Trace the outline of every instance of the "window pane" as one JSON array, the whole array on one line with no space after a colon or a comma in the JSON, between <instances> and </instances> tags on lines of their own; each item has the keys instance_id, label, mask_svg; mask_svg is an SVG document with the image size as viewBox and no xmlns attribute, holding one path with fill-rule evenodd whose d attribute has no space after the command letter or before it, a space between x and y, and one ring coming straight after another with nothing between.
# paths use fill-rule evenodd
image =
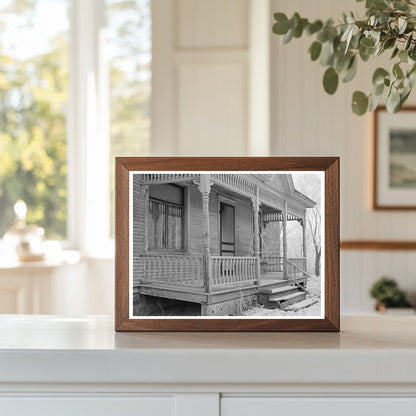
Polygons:
<instances>
[{"instance_id":1,"label":"window pane","mask_svg":"<svg viewBox=\"0 0 416 416\"><path fill-rule=\"evenodd\" d=\"M27 221L44 227L48 238L66 238L67 210L66 172L67 167L66 144L66 110L68 95L69 0L2 0L0 6L0 239L14 219L13 206L17 199L23 199L28 207Z\"/></svg>"},{"instance_id":2,"label":"window pane","mask_svg":"<svg viewBox=\"0 0 416 416\"><path fill-rule=\"evenodd\" d=\"M183 215L183 209L184 208L172 205L168 205L167 222L168 220L168 244L167 248L175 250L180 250L184 247L182 245L183 237L182 233Z\"/></svg>"},{"instance_id":3,"label":"window pane","mask_svg":"<svg viewBox=\"0 0 416 416\"><path fill-rule=\"evenodd\" d=\"M149 244L148 242L149 249L161 249L165 247L165 239L166 241L165 232L165 213L166 208L165 204L157 201L149 200L149 213L148 232Z\"/></svg>"},{"instance_id":4,"label":"window pane","mask_svg":"<svg viewBox=\"0 0 416 416\"><path fill-rule=\"evenodd\" d=\"M110 212L110 235L114 237L114 156L146 156L149 152L150 125L151 69L151 0L106 0L107 36L107 52L109 68L110 86Z\"/></svg>"}]
</instances>

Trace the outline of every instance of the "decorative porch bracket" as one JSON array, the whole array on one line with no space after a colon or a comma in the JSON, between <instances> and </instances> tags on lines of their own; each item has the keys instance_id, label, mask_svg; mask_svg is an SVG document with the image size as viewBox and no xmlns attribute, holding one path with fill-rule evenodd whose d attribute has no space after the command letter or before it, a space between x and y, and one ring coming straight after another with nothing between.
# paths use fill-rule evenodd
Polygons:
<instances>
[{"instance_id":1,"label":"decorative porch bracket","mask_svg":"<svg viewBox=\"0 0 416 416\"><path fill-rule=\"evenodd\" d=\"M202 195L203 217L203 262L205 282L206 289L207 293L211 293L212 281L211 271L210 250L210 235L209 212L209 199L212 182L209 174L200 174L200 181L194 181Z\"/></svg>"}]
</instances>

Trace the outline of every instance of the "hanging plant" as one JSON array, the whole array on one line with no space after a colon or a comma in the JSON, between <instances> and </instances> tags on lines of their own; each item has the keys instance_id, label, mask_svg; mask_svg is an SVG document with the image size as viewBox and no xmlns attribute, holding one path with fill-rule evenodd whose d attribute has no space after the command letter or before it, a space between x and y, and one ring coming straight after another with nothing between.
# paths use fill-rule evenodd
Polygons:
<instances>
[{"instance_id":1,"label":"hanging plant","mask_svg":"<svg viewBox=\"0 0 416 416\"><path fill-rule=\"evenodd\" d=\"M410 0L366 0L366 11L364 19L359 19L352 13L343 15L339 23L330 18L325 22L318 20L312 22L296 13L289 19L285 14L279 12L274 14L275 22L272 29L275 34L283 36L283 44L287 44L294 38L299 38L305 34L313 36L314 40L309 47L309 53L312 61L319 61L322 66L326 67L323 78L323 88L329 94L334 94L338 87L340 80L345 83L353 80L357 72L358 60L366 62L375 57L386 53L390 54L390 65L386 68L380 67L375 70L372 79L372 89L370 94L359 91L354 92L352 98L352 109L355 114L362 115L368 111L372 111L377 107L384 96L386 96L386 108L391 113L398 112L414 87L416 72L416 3ZM360 3L365 0L355 0Z\"/></svg>"}]
</instances>

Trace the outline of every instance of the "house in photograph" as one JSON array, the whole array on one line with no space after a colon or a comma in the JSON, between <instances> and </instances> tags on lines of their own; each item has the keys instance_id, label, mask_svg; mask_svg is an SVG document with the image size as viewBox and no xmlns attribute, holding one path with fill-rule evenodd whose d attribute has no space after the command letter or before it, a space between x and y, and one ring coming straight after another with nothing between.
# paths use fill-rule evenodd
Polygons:
<instances>
[{"instance_id":1,"label":"house in photograph","mask_svg":"<svg viewBox=\"0 0 416 416\"><path fill-rule=\"evenodd\" d=\"M134 173L132 182L133 228L133 315L138 316L163 314L163 309L177 301L189 302L190 308L184 307L182 315L194 314L206 316L237 315L253 304L259 303L268 308L281 308L298 302L306 298L308 274L306 270L306 210L315 206L315 202L296 190L290 174L168 173ZM288 258L287 223L295 220L303 230L303 240L299 241L301 257Z\"/></svg>"}]
</instances>

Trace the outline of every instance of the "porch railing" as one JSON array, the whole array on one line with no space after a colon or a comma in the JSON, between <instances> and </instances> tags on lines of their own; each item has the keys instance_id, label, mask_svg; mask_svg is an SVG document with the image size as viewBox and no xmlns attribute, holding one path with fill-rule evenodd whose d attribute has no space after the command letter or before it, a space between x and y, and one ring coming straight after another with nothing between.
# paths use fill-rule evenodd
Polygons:
<instances>
[{"instance_id":1,"label":"porch railing","mask_svg":"<svg viewBox=\"0 0 416 416\"><path fill-rule=\"evenodd\" d=\"M288 261L295 265L299 268L303 270L306 270L306 258L304 257L299 257L297 258L288 258Z\"/></svg>"},{"instance_id":2,"label":"porch railing","mask_svg":"<svg viewBox=\"0 0 416 416\"><path fill-rule=\"evenodd\" d=\"M261 271L262 273L273 272L283 272L283 257L279 256L262 256L260 260L261 267Z\"/></svg>"},{"instance_id":3,"label":"porch railing","mask_svg":"<svg viewBox=\"0 0 416 416\"><path fill-rule=\"evenodd\" d=\"M303 278L312 277L305 271L306 267L306 258L299 258L297 259L288 259L287 264L287 275L288 279L302 290L307 293L309 293L306 287L306 279L301 286L297 280L298 278L303 277ZM300 268L299 264L303 264L305 266ZM304 262L300 261L304 259Z\"/></svg>"},{"instance_id":4,"label":"porch railing","mask_svg":"<svg viewBox=\"0 0 416 416\"><path fill-rule=\"evenodd\" d=\"M256 282L258 279L258 257L235 257L215 256L211 256L211 272L212 282L214 286L217 285L238 283L247 282Z\"/></svg>"},{"instance_id":5,"label":"porch railing","mask_svg":"<svg viewBox=\"0 0 416 416\"><path fill-rule=\"evenodd\" d=\"M140 279L142 283L147 283L154 282L178 284L196 287L204 287L203 262L203 256L163 255L144 255L140 256L143 272Z\"/></svg>"}]
</instances>

